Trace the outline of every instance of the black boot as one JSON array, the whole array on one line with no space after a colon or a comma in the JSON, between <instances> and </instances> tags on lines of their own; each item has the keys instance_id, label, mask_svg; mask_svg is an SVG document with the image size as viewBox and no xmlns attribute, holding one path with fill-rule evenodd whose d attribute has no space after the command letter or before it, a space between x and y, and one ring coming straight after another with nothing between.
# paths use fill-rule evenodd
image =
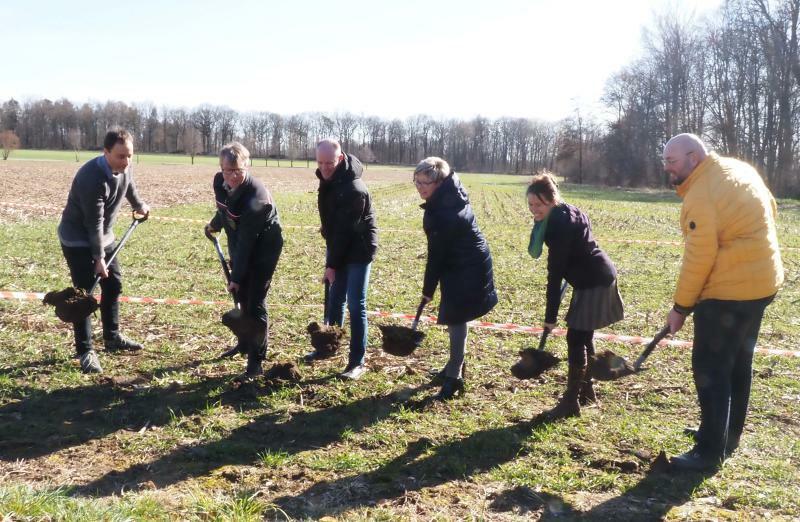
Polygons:
<instances>
[{"instance_id":1,"label":"black boot","mask_svg":"<svg viewBox=\"0 0 800 522\"><path fill-rule=\"evenodd\" d=\"M695 447L683 454L671 458L670 461L672 468L678 471L694 471L698 472L705 471L711 471L720 468L724 460L723 456L716 456L703 451L696 445Z\"/></svg>"},{"instance_id":2,"label":"black boot","mask_svg":"<svg viewBox=\"0 0 800 522\"><path fill-rule=\"evenodd\" d=\"M579 395L579 404L582 406L593 404L599 406L600 404L593 386L593 379L589 376L587 371L587 374L581 384Z\"/></svg>"},{"instance_id":3,"label":"black boot","mask_svg":"<svg viewBox=\"0 0 800 522\"><path fill-rule=\"evenodd\" d=\"M444 383L446 376L446 366L440 370L434 370L430 371L431 379L431 385L440 385ZM463 361L461 369L461 378L464 379L466 378L466 361Z\"/></svg>"},{"instance_id":4,"label":"black boot","mask_svg":"<svg viewBox=\"0 0 800 522\"><path fill-rule=\"evenodd\" d=\"M568 373L567 388L556 406L550 410L542 413L544 420L551 421L559 419L580 416L579 392L586 372L586 367L569 366Z\"/></svg>"},{"instance_id":5,"label":"black boot","mask_svg":"<svg viewBox=\"0 0 800 522\"><path fill-rule=\"evenodd\" d=\"M445 377L442 387L438 394L435 397L436 400L444 401L453 399L457 395L463 395L465 390L464 379L460 378Z\"/></svg>"}]
</instances>

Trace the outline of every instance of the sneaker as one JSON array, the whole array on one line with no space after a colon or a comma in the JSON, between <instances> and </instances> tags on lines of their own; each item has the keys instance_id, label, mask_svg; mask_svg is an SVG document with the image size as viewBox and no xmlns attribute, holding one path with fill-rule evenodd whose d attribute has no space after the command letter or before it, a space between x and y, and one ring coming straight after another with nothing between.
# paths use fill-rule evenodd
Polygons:
<instances>
[{"instance_id":1,"label":"sneaker","mask_svg":"<svg viewBox=\"0 0 800 522\"><path fill-rule=\"evenodd\" d=\"M102 373L103 370L99 362L99 359L95 351L92 349L80 355L80 364L82 372L86 374L97 373Z\"/></svg>"},{"instance_id":2,"label":"sneaker","mask_svg":"<svg viewBox=\"0 0 800 522\"><path fill-rule=\"evenodd\" d=\"M340 375L341 378L345 380L357 380L367 372L367 369L365 365L361 364L362 365L349 365Z\"/></svg>"},{"instance_id":3,"label":"sneaker","mask_svg":"<svg viewBox=\"0 0 800 522\"><path fill-rule=\"evenodd\" d=\"M104 338L105 351L127 351L134 352L143 350L143 345L125 337L125 336L118 334L110 338Z\"/></svg>"}]
</instances>

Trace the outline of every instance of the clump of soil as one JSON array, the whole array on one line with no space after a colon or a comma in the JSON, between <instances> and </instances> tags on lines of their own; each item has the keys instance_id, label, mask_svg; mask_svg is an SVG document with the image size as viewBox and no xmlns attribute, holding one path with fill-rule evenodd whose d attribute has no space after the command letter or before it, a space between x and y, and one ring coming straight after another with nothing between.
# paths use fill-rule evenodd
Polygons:
<instances>
[{"instance_id":1,"label":"clump of soil","mask_svg":"<svg viewBox=\"0 0 800 522\"><path fill-rule=\"evenodd\" d=\"M639 466L638 462L626 460L617 460L601 458L589 461L589 466L595 469L610 471L617 471L623 473L635 473L639 471Z\"/></svg>"},{"instance_id":2,"label":"clump of soil","mask_svg":"<svg viewBox=\"0 0 800 522\"><path fill-rule=\"evenodd\" d=\"M517 379L529 379L537 377L560 362L560 358L547 351L530 348L519 351L520 360L511 367L511 372Z\"/></svg>"},{"instance_id":3,"label":"clump of soil","mask_svg":"<svg viewBox=\"0 0 800 522\"><path fill-rule=\"evenodd\" d=\"M291 362L285 363L276 363L266 372L264 376L266 380L283 381L296 382L302 380L302 375L295 364Z\"/></svg>"},{"instance_id":4,"label":"clump of soil","mask_svg":"<svg viewBox=\"0 0 800 522\"><path fill-rule=\"evenodd\" d=\"M340 327L333 325L321 325L316 322L312 322L307 327L307 331L310 335L311 339L311 343L319 358L325 358L333 356L339 349L341 345L341 341L344 336L344 332Z\"/></svg>"},{"instance_id":5,"label":"clump of soil","mask_svg":"<svg viewBox=\"0 0 800 522\"><path fill-rule=\"evenodd\" d=\"M80 322L90 315L100 307L95 298L87 293L84 289L70 287L59 291L52 291L47 293L43 300L43 304L48 304L55 307L55 312L58 318L65 322L70 323Z\"/></svg>"},{"instance_id":6,"label":"clump of soil","mask_svg":"<svg viewBox=\"0 0 800 522\"><path fill-rule=\"evenodd\" d=\"M382 335L383 341L382 348L388 354L401 357L410 355L415 349L421 345L425 337L425 333L405 326L389 325L379 325Z\"/></svg>"},{"instance_id":7,"label":"clump of soil","mask_svg":"<svg viewBox=\"0 0 800 522\"><path fill-rule=\"evenodd\" d=\"M635 373L633 366L624 359L608 349L591 357L590 356L589 367L590 375L594 378L601 381L611 381Z\"/></svg>"},{"instance_id":8,"label":"clump of soil","mask_svg":"<svg viewBox=\"0 0 800 522\"><path fill-rule=\"evenodd\" d=\"M650 466L650 473L666 473L670 471L671 465L666 455L665 451L662 450L658 455L653 461Z\"/></svg>"}]
</instances>

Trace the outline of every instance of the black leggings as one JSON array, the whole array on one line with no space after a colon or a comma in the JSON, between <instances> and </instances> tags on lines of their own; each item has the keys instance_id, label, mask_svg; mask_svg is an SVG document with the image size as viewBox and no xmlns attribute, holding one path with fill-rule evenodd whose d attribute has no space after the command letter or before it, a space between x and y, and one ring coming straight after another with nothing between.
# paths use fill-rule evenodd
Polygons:
<instances>
[{"instance_id":1,"label":"black leggings","mask_svg":"<svg viewBox=\"0 0 800 522\"><path fill-rule=\"evenodd\" d=\"M593 341L594 330L579 330L572 328L568 328L567 332L568 356L568 360L569 366L586 367L588 362L587 357L594 355L595 351Z\"/></svg>"}]
</instances>

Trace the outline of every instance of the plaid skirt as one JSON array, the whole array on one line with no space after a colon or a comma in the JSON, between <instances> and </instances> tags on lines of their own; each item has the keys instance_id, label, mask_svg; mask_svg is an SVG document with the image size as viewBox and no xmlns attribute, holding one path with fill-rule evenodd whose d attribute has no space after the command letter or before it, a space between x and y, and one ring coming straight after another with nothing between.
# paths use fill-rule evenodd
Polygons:
<instances>
[{"instance_id":1,"label":"plaid skirt","mask_svg":"<svg viewBox=\"0 0 800 522\"><path fill-rule=\"evenodd\" d=\"M617 282L615 279L608 287L595 287L583 289L573 289L569 308L565 318L566 326L579 330L594 330L602 328L624 319L623 302L617 286Z\"/></svg>"}]
</instances>

